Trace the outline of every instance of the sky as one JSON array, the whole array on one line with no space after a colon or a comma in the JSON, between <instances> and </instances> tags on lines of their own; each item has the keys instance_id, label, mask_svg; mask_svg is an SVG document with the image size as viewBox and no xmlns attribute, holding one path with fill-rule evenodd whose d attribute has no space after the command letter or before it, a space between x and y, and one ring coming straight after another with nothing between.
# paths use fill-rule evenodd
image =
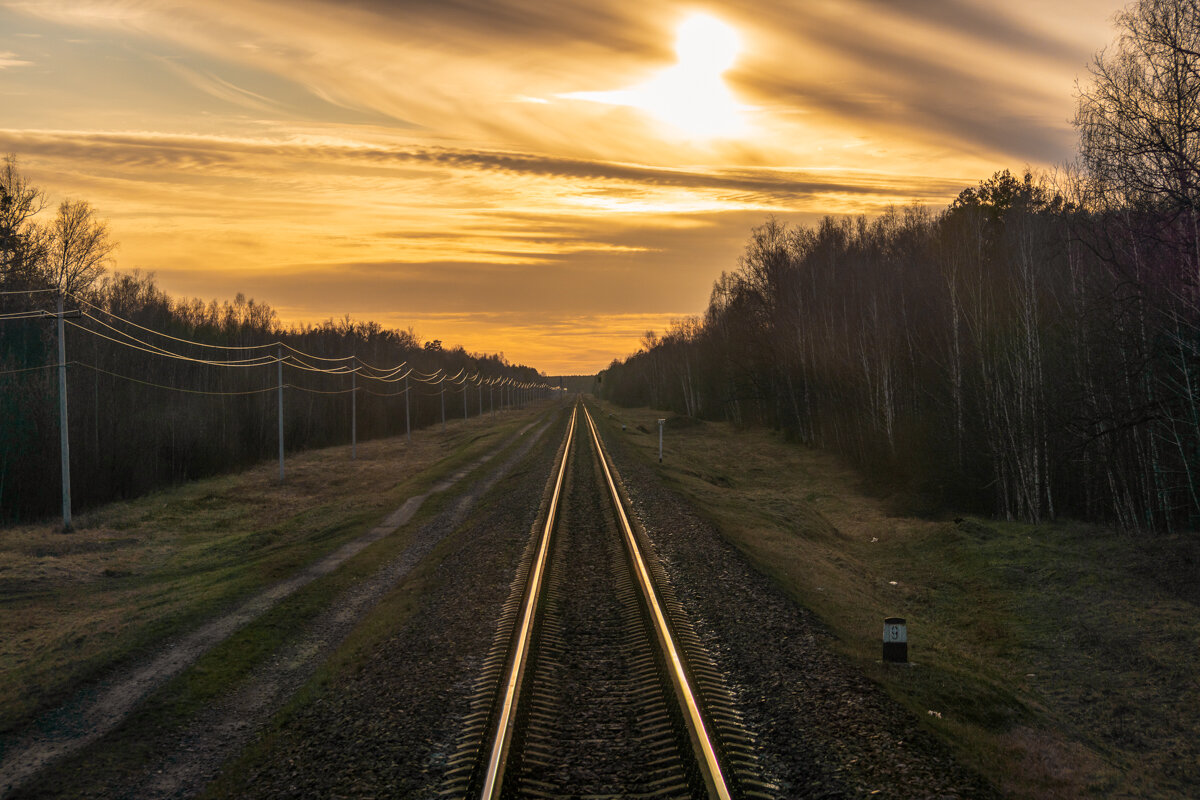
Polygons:
<instances>
[{"instance_id":1,"label":"sky","mask_svg":"<svg viewBox=\"0 0 1200 800\"><path fill-rule=\"evenodd\" d=\"M643 333L705 310L714 279L735 266L753 227L771 217L801 225L829 214L868 214L914 202L940 209L960 191L1002 169L1049 169L1074 157L1074 90L1094 53L1113 40L1112 15L1125 3L1108 0L753 0L698 2L603 0L0 0L0 153L16 153L23 172L55 202L68 198L90 201L118 241L114 269L151 271L170 295L225 300L240 292L273 306L286 326L351 316L536 367L547 374L589 374L636 350Z\"/></svg>"}]
</instances>

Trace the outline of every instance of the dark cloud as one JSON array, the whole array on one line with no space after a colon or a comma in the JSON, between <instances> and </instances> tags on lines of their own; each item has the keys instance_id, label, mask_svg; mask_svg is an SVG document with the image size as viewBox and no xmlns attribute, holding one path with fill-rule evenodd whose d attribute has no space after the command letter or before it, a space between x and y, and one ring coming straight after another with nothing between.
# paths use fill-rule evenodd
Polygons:
<instances>
[{"instance_id":1,"label":"dark cloud","mask_svg":"<svg viewBox=\"0 0 1200 800\"><path fill-rule=\"evenodd\" d=\"M832 63L852 64L856 75L841 74L835 66L817 70L779 70L787 61L778 51L748 54L743 68L731 77L741 88L766 106L791 105L807 113L849 121L877 139L884 128L905 133L928 147L972 153L998 153L1019 161L1053 163L1071 157L1075 137L1067 125L1072 87L1068 77L1059 88L1032 87L1016 79L1004 65L1009 60L1046 60L1080 65L1086 55L1068 41L1046 34L1004 13L959 0L919 0L900 2L885 0L853 0L837 6L837 13L821 13L789 3L761 2L761 11L788 46L804 53L807 42L836 57ZM987 58L956 58L935 47L921 46L918 40L899 40L880 16L882 10L929 29L945 32L964 45L990 49ZM1043 108L1063 107L1061 119L1033 119L1023 110L1032 106Z\"/></svg>"},{"instance_id":2,"label":"dark cloud","mask_svg":"<svg viewBox=\"0 0 1200 800\"><path fill-rule=\"evenodd\" d=\"M898 15L931 28L941 29L959 35L1021 51L1025 54L1075 64L1088 53L1081 53L1078 47L1063 37L1052 35L1016 19L1005 13L1006 5L989 0L986 4L959 0L855 0L868 14L873 10L881 10L893 15Z\"/></svg>"},{"instance_id":3,"label":"dark cloud","mask_svg":"<svg viewBox=\"0 0 1200 800\"><path fill-rule=\"evenodd\" d=\"M616 51L669 52L669 42L663 42L645 25L646 9L644 5L588 0L409 0L338 0L328 3L331 14L344 14L348 7L373 15L386 24L395 24L407 31L425 32L450 41L476 35L506 46L526 44L562 46L583 43L603 46Z\"/></svg>"},{"instance_id":4,"label":"dark cloud","mask_svg":"<svg viewBox=\"0 0 1200 800\"><path fill-rule=\"evenodd\" d=\"M1011 110L1011 87L980 80L968 74L946 71L933 64L915 64L908 76L917 87L904 91L848 92L844 86L833 86L765 76L757 80L756 92L778 103L789 103L804 109L814 109L847 121L874 139L886 141L881 129L890 128L923 141L924 145L938 151L953 150L1003 155L1022 163L1056 163L1068 159L1075 150L1075 132L1065 125L1066 109L1062 125L1048 125L1046 120L1028 118Z\"/></svg>"},{"instance_id":5,"label":"dark cloud","mask_svg":"<svg viewBox=\"0 0 1200 800\"><path fill-rule=\"evenodd\" d=\"M337 146L255 140L93 133L0 131L0 151L66 159L113 168L155 170L157 180L170 180L162 171L210 173L219 169L255 175L297 169L297 162L345 162L384 165L423 165L437 168L584 181L610 181L638 185L761 195L781 201L799 202L830 193L864 196L896 194L913 199L932 199L954 193L961 187L954 181L875 175L820 177L803 171L773 170L684 170L523 153L431 147L389 148Z\"/></svg>"}]
</instances>

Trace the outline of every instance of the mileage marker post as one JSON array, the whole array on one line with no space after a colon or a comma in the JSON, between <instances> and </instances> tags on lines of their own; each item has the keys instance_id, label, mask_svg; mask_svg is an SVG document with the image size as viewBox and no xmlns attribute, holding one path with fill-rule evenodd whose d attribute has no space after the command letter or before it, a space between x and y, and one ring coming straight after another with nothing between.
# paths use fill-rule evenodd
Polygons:
<instances>
[{"instance_id":1,"label":"mileage marker post","mask_svg":"<svg viewBox=\"0 0 1200 800\"><path fill-rule=\"evenodd\" d=\"M658 460L660 464L663 462L663 432L666 419L661 418L657 420L659 437Z\"/></svg>"},{"instance_id":2,"label":"mileage marker post","mask_svg":"<svg viewBox=\"0 0 1200 800\"><path fill-rule=\"evenodd\" d=\"M907 642L906 619L893 617L884 619L882 647L883 662L902 663L907 663Z\"/></svg>"}]
</instances>

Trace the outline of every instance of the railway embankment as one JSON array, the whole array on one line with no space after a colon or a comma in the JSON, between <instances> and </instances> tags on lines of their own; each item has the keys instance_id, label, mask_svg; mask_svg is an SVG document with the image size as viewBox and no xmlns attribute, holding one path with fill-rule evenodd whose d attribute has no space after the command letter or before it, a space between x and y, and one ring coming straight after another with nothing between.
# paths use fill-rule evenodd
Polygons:
<instances>
[{"instance_id":1,"label":"railway embankment","mask_svg":"<svg viewBox=\"0 0 1200 800\"><path fill-rule=\"evenodd\" d=\"M737 430L726 424L673 419L665 429L663 463L658 463L657 411L593 404L611 451L630 485L635 512L683 552L696 549L695 541L714 535L737 550L776 587L814 615L832 652L847 666L901 702L922 730L949 744L958 760L978 771L1008 796L1028 798L1107 797L1185 798L1200 795L1200 682L1195 673L1200 605L1200 538L1193 532L1154 537L1069 521L1032 525L947 513L933 518L901 514L894 498L874 496L855 472L826 454L792 444L766 430ZM884 618L906 618L909 664L884 664L880 652ZM762 702L767 717L780 700L768 697ZM877 744L863 764L889 750ZM784 699L798 690L787 685L777 688Z\"/></svg>"}]
</instances>

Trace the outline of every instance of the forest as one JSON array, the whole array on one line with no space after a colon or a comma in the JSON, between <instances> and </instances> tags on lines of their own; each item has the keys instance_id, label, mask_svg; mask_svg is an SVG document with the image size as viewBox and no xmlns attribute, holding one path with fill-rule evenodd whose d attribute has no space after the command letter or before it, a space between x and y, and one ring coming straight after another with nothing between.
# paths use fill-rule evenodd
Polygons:
<instances>
[{"instance_id":1,"label":"forest","mask_svg":"<svg viewBox=\"0 0 1200 800\"><path fill-rule=\"evenodd\" d=\"M913 205L874 218L827 218L813 226L787 226L772 218L754 230L735 268L719 276L704 316L676 321L665 333L646 332L641 350L600 372L600 394L623 405L648 405L699 418L773 427L794 441L836 452L860 469L872 484L922 512L956 509L1033 522L1064 516L1113 523L1133 532L1195 529L1200 521L1200 11L1196 0L1142 0L1117 16L1119 39L1096 55L1076 93L1077 161L1049 175L1002 171L963 192L939 213Z\"/></svg>"},{"instance_id":2,"label":"forest","mask_svg":"<svg viewBox=\"0 0 1200 800\"><path fill-rule=\"evenodd\" d=\"M59 398L58 303L62 300L72 504L81 509L190 479L234 470L277 455L280 386L283 382L283 438L287 452L398 434L465 415L476 416L520 401L546 380L533 368L508 363L502 355L468 354L462 347L444 348L440 340L421 342L413 330L388 330L376 323L342 320L284 328L269 305L238 295L231 301L171 298L157 286L152 273L109 271L113 246L106 224L85 201L63 201L50 222L40 222L46 195L23 176L16 155L9 155L0 167L0 523L55 516L61 507Z\"/></svg>"}]
</instances>

